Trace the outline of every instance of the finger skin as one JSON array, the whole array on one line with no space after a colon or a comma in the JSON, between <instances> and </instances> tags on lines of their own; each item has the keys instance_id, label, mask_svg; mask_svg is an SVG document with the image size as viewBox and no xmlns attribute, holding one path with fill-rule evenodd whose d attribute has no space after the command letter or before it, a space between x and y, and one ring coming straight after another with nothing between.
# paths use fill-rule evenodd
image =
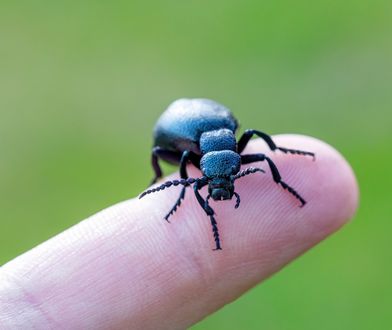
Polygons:
<instances>
[{"instance_id":1,"label":"finger skin","mask_svg":"<svg viewBox=\"0 0 392 330\"><path fill-rule=\"evenodd\" d=\"M298 191L308 203L301 209L298 200L273 182L266 162L250 165L264 168L267 172L253 174L236 181L236 190L241 196L241 206L234 210L235 200L210 203L216 213L223 251L212 251L214 244L209 220L198 205L191 189L187 190L185 200L168 224L163 218L178 196L179 190L174 187L148 196L123 202L98 213L3 266L0 270L0 328L73 329L184 329L236 298L345 224L355 214L358 198L358 188L351 168L338 152L326 144L313 138L293 135L281 135L273 138L279 146L316 152L316 162L308 157L269 152L260 139L254 139L244 153L267 152L275 162L284 180ZM189 174L197 178L201 173L192 167Z\"/></svg>"}]
</instances>

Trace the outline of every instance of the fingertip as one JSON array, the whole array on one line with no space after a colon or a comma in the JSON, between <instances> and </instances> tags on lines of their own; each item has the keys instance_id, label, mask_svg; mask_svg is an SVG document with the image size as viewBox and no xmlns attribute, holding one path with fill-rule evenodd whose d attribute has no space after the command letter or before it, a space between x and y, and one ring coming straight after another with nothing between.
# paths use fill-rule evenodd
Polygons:
<instances>
[{"instance_id":1,"label":"fingertip","mask_svg":"<svg viewBox=\"0 0 392 330\"><path fill-rule=\"evenodd\" d=\"M271 152L259 138L249 144L246 153L264 152L272 158L283 177L304 199L305 204L301 207L296 198L274 182L267 164L259 163L265 170L264 175L249 175L236 181L236 190L241 196L241 208L233 209L232 201L211 202L216 214L222 246L216 248L209 218L201 208L191 190L187 192L184 201L172 217L172 227L162 221L180 194L179 186L144 197L143 192L138 198L118 204L86 220L10 263L0 270L22 279L23 288L47 315L55 317L58 322L74 328L185 328L239 296L248 289L277 271L290 261L345 224L354 214L358 204L358 185L351 167L339 152L324 142L313 138L295 135L280 135L273 138L278 145L313 152L317 155L315 162L305 156ZM190 176L199 177L200 172L190 167ZM24 298L22 294L14 306L21 306ZM26 311L22 311L17 318L26 320ZM5 297L13 293L8 289L3 291Z\"/></svg>"},{"instance_id":2,"label":"fingertip","mask_svg":"<svg viewBox=\"0 0 392 330\"><path fill-rule=\"evenodd\" d=\"M210 202L215 212L222 246L216 248L209 218L199 205L192 191L188 189L184 200L172 218L172 226L168 227L160 225L160 221L176 200L180 192L177 187L158 194L153 194L138 203L137 211L133 213L133 218L138 218L154 209L154 214L147 220L157 235L152 240L158 254L148 254L149 260L159 260L162 265L160 276L171 293L169 301L158 292L149 291L151 302L144 305L144 311L147 315L153 305L159 315L168 315L174 310L178 311L170 316L171 323L186 327L239 296L248 289L277 271L293 259L342 226L354 215L358 202L358 189L355 177L349 164L334 148L319 140L310 137L294 135L281 135L273 138L278 145L316 153L314 159L308 156L286 154L270 151L260 139L254 139L244 153L264 152L272 158L285 181L295 188L304 198L304 205L299 205L297 199L274 182L267 164L263 162L257 165L263 167L264 171L263 175L249 175L236 181L236 191L241 195L241 208L233 208L232 201ZM200 177L200 172L190 165L188 169L191 177ZM138 277L140 284L148 285L143 272L149 273L147 267ZM167 303L157 305L156 301ZM169 267L170 271L164 270Z\"/></svg>"},{"instance_id":3,"label":"fingertip","mask_svg":"<svg viewBox=\"0 0 392 330\"><path fill-rule=\"evenodd\" d=\"M317 224L321 234L325 235L339 228L351 219L354 215L358 206L359 193L358 184L352 168L342 154L333 147L325 142L315 138L307 136L306 135L279 135L274 137L274 141L278 144L286 147L299 149L314 152L316 158L314 162L310 162L307 158L293 155L284 155L276 153L271 157L275 162L285 180L294 186L300 194L304 197L306 205L302 207L306 212L306 216L313 219L312 223ZM260 141L255 141L255 145L250 146L251 150L258 149L260 145Z\"/></svg>"}]
</instances>

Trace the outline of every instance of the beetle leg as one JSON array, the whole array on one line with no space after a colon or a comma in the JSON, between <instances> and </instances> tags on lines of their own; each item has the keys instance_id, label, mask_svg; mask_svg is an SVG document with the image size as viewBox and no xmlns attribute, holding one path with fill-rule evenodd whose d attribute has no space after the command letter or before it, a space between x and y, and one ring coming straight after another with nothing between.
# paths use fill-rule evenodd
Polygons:
<instances>
[{"instance_id":1,"label":"beetle leg","mask_svg":"<svg viewBox=\"0 0 392 330\"><path fill-rule=\"evenodd\" d=\"M177 210L177 208L181 205L181 201L185 198L185 194L186 186L182 187L180 194L177 200L174 205L169 212L165 215L164 219L169 222L170 222L169 220L170 216L174 214Z\"/></svg>"},{"instance_id":2,"label":"beetle leg","mask_svg":"<svg viewBox=\"0 0 392 330\"><path fill-rule=\"evenodd\" d=\"M201 157L197 155L191 151L184 151L181 157L180 162L180 175L182 179L186 179L188 178L188 174L186 168L188 161L194 162L196 163L198 158L200 158ZM175 213L177 209L181 204L181 201L185 198L185 194L186 188L189 186L183 186L181 190L180 194L176 202L169 212L168 212L164 218L167 221L169 221L169 217Z\"/></svg>"},{"instance_id":3,"label":"beetle leg","mask_svg":"<svg viewBox=\"0 0 392 330\"><path fill-rule=\"evenodd\" d=\"M210 215L210 220L213 232L215 243L216 246L214 250L222 250L220 243L219 233L218 230L217 223L213 215Z\"/></svg>"},{"instance_id":4,"label":"beetle leg","mask_svg":"<svg viewBox=\"0 0 392 330\"><path fill-rule=\"evenodd\" d=\"M154 170L155 175L150 184L151 185L155 183L158 179L162 177L162 171L158 161L160 159L173 163L178 164L180 161L181 157L181 153L176 152L163 149L163 148L158 147L154 147L152 151L151 159L151 163Z\"/></svg>"},{"instance_id":5,"label":"beetle leg","mask_svg":"<svg viewBox=\"0 0 392 330\"><path fill-rule=\"evenodd\" d=\"M306 203L306 202L299 194L299 193L285 182L281 180L281 176L276 166L272 160L264 154L259 153L261 154L256 154L242 155L241 158L241 163L243 164L247 164L259 161L267 161L270 168L273 179L276 183L281 185L283 188L289 192L298 199L301 203L301 207L303 207Z\"/></svg>"},{"instance_id":6,"label":"beetle leg","mask_svg":"<svg viewBox=\"0 0 392 330\"><path fill-rule=\"evenodd\" d=\"M303 151L294 149L290 149L276 146L271 137L267 134L258 130L248 129L243 134L239 140L237 144L237 150L239 154L241 154L252 137L254 135L256 135L264 140L272 151L279 150L285 153L289 153L293 154L304 155L312 156L314 161L315 157L315 154L311 152Z\"/></svg>"},{"instance_id":7,"label":"beetle leg","mask_svg":"<svg viewBox=\"0 0 392 330\"><path fill-rule=\"evenodd\" d=\"M200 195L199 190L203 187L209 183L206 181L196 181L196 182L193 187L195 195L200 205L206 213L210 218L213 234L216 246L214 250L222 250L220 242L219 232L218 230L217 223L214 216L214 210L210 207L208 203L208 199L204 200L202 196Z\"/></svg>"}]
</instances>

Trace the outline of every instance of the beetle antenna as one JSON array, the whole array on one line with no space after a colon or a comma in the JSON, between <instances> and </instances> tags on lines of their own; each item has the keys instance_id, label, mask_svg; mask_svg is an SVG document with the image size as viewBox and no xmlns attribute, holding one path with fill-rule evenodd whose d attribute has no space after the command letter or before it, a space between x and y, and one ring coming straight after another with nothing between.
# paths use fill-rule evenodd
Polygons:
<instances>
[{"instance_id":1,"label":"beetle antenna","mask_svg":"<svg viewBox=\"0 0 392 330\"><path fill-rule=\"evenodd\" d=\"M172 186L177 186L179 185L188 186L194 183L199 180L201 180L205 177L203 177L199 179L191 178L176 180L168 181L164 183L157 187L144 191L139 197L139 199L143 198L145 195L149 194L163 190Z\"/></svg>"},{"instance_id":2,"label":"beetle antenna","mask_svg":"<svg viewBox=\"0 0 392 330\"><path fill-rule=\"evenodd\" d=\"M236 195L236 200L235 209L237 209L239 207L240 203L240 197L238 193L234 192L235 197Z\"/></svg>"},{"instance_id":3,"label":"beetle antenna","mask_svg":"<svg viewBox=\"0 0 392 330\"><path fill-rule=\"evenodd\" d=\"M255 168L251 167L241 171L235 175L233 181L243 177L247 175L252 174L257 172L261 172L265 173L265 171L264 170L260 168Z\"/></svg>"}]
</instances>

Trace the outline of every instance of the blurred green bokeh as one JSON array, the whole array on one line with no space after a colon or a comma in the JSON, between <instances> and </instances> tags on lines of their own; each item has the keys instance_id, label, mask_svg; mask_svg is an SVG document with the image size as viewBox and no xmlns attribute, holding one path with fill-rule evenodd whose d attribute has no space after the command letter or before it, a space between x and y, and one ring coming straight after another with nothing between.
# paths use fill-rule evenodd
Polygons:
<instances>
[{"instance_id":1,"label":"blurred green bokeh","mask_svg":"<svg viewBox=\"0 0 392 330\"><path fill-rule=\"evenodd\" d=\"M156 1L152 3L133 1L2 1L0 6L0 260L1 264L102 208L137 195L153 175L149 165L152 126L163 109L175 98L203 96L215 99L230 107L241 121L242 128L259 128L271 133L295 132L312 135L328 141L343 153L353 166L361 187L361 206L354 222L259 287L194 327L200 329L390 329L392 322L392 210L391 206L392 84L392 2L387 0L257 1Z\"/></svg>"}]
</instances>

